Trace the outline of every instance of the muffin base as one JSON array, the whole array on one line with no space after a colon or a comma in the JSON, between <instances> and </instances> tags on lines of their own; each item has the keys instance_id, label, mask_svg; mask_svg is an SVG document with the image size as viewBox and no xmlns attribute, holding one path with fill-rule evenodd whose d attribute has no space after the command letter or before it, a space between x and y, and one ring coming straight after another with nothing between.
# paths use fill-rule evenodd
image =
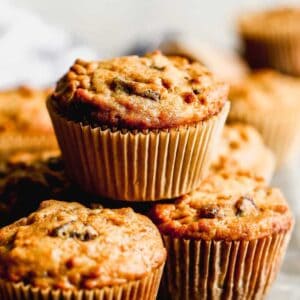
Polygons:
<instances>
[{"instance_id":1,"label":"muffin base","mask_svg":"<svg viewBox=\"0 0 300 300\"><path fill-rule=\"evenodd\" d=\"M193 126L185 126L177 128L164 130L131 131L96 128L76 122L68 120L56 112L49 99L47 103L48 108L62 152L68 174L78 184L86 191L96 195L113 199L131 201L151 201L177 197L191 191L196 188L207 173L211 157L212 149L219 138L229 110L229 103L226 103L223 109L217 116Z\"/></svg>"},{"instance_id":2,"label":"muffin base","mask_svg":"<svg viewBox=\"0 0 300 300\"><path fill-rule=\"evenodd\" d=\"M284 232L278 234L252 241L212 241L175 239L169 236L163 236L164 241L168 252L168 257L162 285L162 296L170 295L170 299L186 300L213 299L261 299L265 296L274 280L282 261L290 236L290 232Z\"/></svg>"},{"instance_id":3,"label":"muffin base","mask_svg":"<svg viewBox=\"0 0 300 300\"><path fill-rule=\"evenodd\" d=\"M292 109L288 112L283 110L274 112L268 117L266 117L266 113L262 112L262 113L251 111L245 111L245 109L241 109L233 104L229 116L229 122L234 121L243 122L254 126L261 134L267 146L272 150L276 157L276 167L278 168L284 164L288 163L297 155L300 148L300 127L299 110L292 111Z\"/></svg>"},{"instance_id":4,"label":"muffin base","mask_svg":"<svg viewBox=\"0 0 300 300\"><path fill-rule=\"evenodd\" d=\"M47 289L41 289L20 283L11 283L0 279L0 299L7 300L85 300L142 300L155 300L159 286L164 265L161 266L143 279L135 281L131 281L125 284L121 285L92 290L84 290L74 291L72 290L66 291Z\"/></svg>"}]
</instances>

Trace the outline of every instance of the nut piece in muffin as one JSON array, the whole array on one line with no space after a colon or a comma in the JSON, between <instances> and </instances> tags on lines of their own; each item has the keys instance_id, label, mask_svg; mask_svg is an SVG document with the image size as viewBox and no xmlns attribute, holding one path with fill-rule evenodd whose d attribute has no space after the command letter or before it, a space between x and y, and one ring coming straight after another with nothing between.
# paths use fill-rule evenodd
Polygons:
<instances>
[{"instance_id":1,"label":"nut piece in muffin","mask_svg":"<svg viewBox=\"0 0 300 300\"><path fill-rule=\"evenodd\" d=\"M238 85L232 87L230 91L231 109L229 116L229 121L235 121L247 123L257 128L262 135L267 146L273 151L276 156L278 166L289 161L298 153L300 142L300 137L299 133L300 125L299 117L300 113L300 104L299 100L300 94L300 79L281 74L275 71L267 70L263 70L250 75L245 80Z\"/></svg>"},{"instance_id":2,"label":"nut piece in muffin","mask_svg":"<svg viewBox=\"0 0 300 300\"><path fill-rule=\"evenodd\" d=\"M25 291L37 289L47 292L50 300L56 294L60 295L59 299L70 299L70 294L64 294L64 290L72 290L72 299L79 299L83 289L91 298L102 293L115 295L110 299L120 299L123 294L131 293L133 299L155 299L166 255L160 234L155 226L147 217L137 214L130 208L114 209L89 209L77 203L70 203L51 200L42 203L39 209L28 217L20 220L0 230L0 275L2 288L9 283L15 290L21 282Z\"/></svg>"},{"instance_id":3,"label":"nut piece in muffin","mask_svg":"<svg viewBox=\"0 0 300 300\"><path fill-rule=\"evenodd\" d=\"M276 69L282 72L294 75L300 75L300 7L279 7L269 10L244 14L239 20L239 33L241 37L243 45L243 49L245 57L249 63L254 68L264 68L268 67Z\"/></svg>"},{"instance_id":4,"label":"nut piece in muffin","mask_svg":"<svg viewBox=\"0 0 300 300\"><path fill-rule=\"evenodd\" d=\"M114 199L133 201L156 200L175 197L190 191L195 188L206 174L213 146L218 139L229 109L227 98L228 89L227 85L219 81L202 65L182 57L166 57L157 51L141 57L135 56L120 57L104 61L85 62L78 59L66 75L58 81L56 89L48 101L48 107L69 173L78 184L91 193Z\"/></svg>"},{"instance_id":5,"label":"nut piece in muffin","mask_svg":"<svg viewBox=\"0 0 300 300\"><path fill-rule=\"evenodd\" d=\"M266 187L263 180L252 176L247 173L237 172L236 174L223 172L209 176L199 187L196 191L181 197L171 204L156 204L151 213L152 218L157 225L163 237L168 253L167 265L164 283L173 299L194 299L205 298L240 299L260 299L266 294L280 266L290 235L293 224L293 219L286 200L278 189Z\"/></svg>"},{"instance_id":6,"label":"nut piece in muffin","mask_svg":"<svg viewBox=\"0 0 300 300\"><path fill-rule=\"evenodd\" d=\"M52 126L46 107L46 98L51 93L50 89L39 90L24 86L14 89L0 91L0 154L4 156L8 155L15 151L26 148L31 150L48 149L52 150L57 148L56 140Z\"/></svg>"},{"instance_id":7,"label":"nut piece in muffin","mask_svg":"<svg viewBox=\"0 0 300 300\"><path fill-rule=\"evenodd\" d=\"M271 150L266 147L261 136L254 127L240 123L234 123L225 126L222 135L221 140L216 150L211 167L211 172L218 172L226 170L230 172L231 171L245 170L253 173L254 175L263 177L269 183L271 179L275 168L275 157Z\"/></svg>"}]
</instances>

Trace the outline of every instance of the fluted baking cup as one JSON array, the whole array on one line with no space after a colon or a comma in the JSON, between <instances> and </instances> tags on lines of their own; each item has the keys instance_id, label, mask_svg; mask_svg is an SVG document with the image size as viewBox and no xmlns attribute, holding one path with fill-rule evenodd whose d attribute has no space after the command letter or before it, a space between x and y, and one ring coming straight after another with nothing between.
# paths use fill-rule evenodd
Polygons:
<instances>
[{"instance_id":1,"label":"fluted baking cup","mask_svg":"<svg viewBox=\"0 0 300 300\"><path fill-rule=\"evenodd\" d=\"M180 300L221 299L262 299L268 291L278 271L284 255L290 236L290 232L283 232L259 239L250 241L217 241L189 240L173 238L169 236L163 236L168 255L165 271L163 277L163 283L162 287L166 289L162 294L167 295L168 299Z\"/></svg>"},{"instance_id":2,"label":"fluted baking cup","mask_svg":"<svg viewBox=\"0 0 300 300\"><path fill-rule=\"evenodd\" d=\"M7 300L82 300L155 300L160 282L163 269L163 266L161 266L143 279L135 281L131 281L125 284L116 286L106 287L101 289L87 290L67 290L41 289L20 283L11 283L0 279L0 299Z\"/></svg>"},{"instance_id":3,"label":"fluted baking cup","mask_svg":"<svg viewBox=\"0 0 300 300\"><path fill-rule=\"evenodd\" d=\"M229 116L229 121L237 121L249 124L255 127L261 134L267 146L272 150L276 157L276 162L277 168L284 164L288 163L293 160L298 153L300 148L300 109L292 109L286 110L286 109L270 111L270 112L241 109L233 103Z\"/></svg>"},{"instance_id":4,"label":"fluted baking cup","mask_svg":"<svg viewBox=\"0 0 300 300\"><path fill-rule=\"evenodd\" d=\"M264 68L268 67L273 68L285 73L298 76L300 75L300 34L291 28L292 29L286 28L286 33L277 33L269 27L266 31L261 30L260 32L253 31L245 33L241 31L241 35L244 46L244 54L246 59L253 68Z\"/></svg>"},{"instance_id":5,"label":"fluted baking cup","mask_svg":"<svg viewBox=\"0 0 300 300\"><path fill-rule=\"evenodd\" d=\"M211 158L212 149L219 138L229 109L229 103L226 103L221 112L207 121L191 126L186 126L167 130L139 131L116 130L96 128L69 120L58 114L52 106L50 98L47 103L49 112L52 120L68 173L83 189L96 195L113 199L132 201L151 201L176 197L191 191L196 188L207 173Z\"/></svg>"},{"instance_id":6,"label":"fluted baking cup","mask_svg":"<svg viewBox=\"0 0 300 300\"><path fill-rule=\"evenodd\" d=\"M37 135L14 134L10 134L6 133L7 134L0 134L0 156L3 157L9 156L9 155L19 151L30 151L34 152L37 151L50 150L54 150L58 149L58 146L56 138L54 134L44 135L35 134Z\"/></svg>"}]
</instances>

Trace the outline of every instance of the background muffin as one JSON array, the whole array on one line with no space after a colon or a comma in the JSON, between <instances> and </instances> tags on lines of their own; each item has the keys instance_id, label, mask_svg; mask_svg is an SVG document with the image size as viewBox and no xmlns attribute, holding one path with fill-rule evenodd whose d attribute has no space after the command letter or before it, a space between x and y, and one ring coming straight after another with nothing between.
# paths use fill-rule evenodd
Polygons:
<instances>
[{"instance_id":1,"label":"background muffin","mask_svg":"<svg viewBox=\"0 0 300 300\"><path fill-rule=\"evenodd\" d=\"M130 207L116 210L104 209L88 209L77 203L67 203L52 200L43 202L38 211L23 219L0 230L0 283L5 299L25 299L24 294L19 294L15 298L8 292L11 287L14 292L21 291L30 297L35 293L37 288L40 292L40 299L53 299L54 295L60 299L81 299L83 292L86 297L96 297L101 300L110 295L112 299L119 299L131 295L129 299L155 299L166 255L160 235L153 223L147 217L134 213Z\"/></svg>"},{"instance_id":2,"label":"background muffin","mask_svg":"<svg viewBox=\"0 0 300 300\"><path fill-rule=\"evenodd\" d=\"M275 166L275 158L271 150L266 147L261 136L254 127L240 123L235 123L225 126L222 135L219 145L216 149L213 161L211 167L211 172L233 171L233 172L245 170L257 176L263 177L268 183L272 178Z\"/></svg>"},{"instance_id":3,"label":"background muffin","mask_svg":"<svg viewBox=\"0 0 300 300\"><path fill-rule=\"evenodd\" d=\"M288 205L279 190L266 187L262 180L250 176L246 173L238 173L234 174L226 172L212 175L203 182L197 190L176 200L174 204L156 204L151 214L154 221L162 234L168 253L164 283L173 299L235 299L260 299L266 294L278 271L289 239L293 221Z\"/></svg>"},{"instance_id":4,"label":"background muffin","mask_svg":"<svg viewBox=\"0 0 300 300\"><path fill-rule=\"evenodd\" d=\"M24 86L15 89L0 91L0 157L5 159L14 152L26 149L34 152L47 149L51 150L57 148L56 140L50 119L47 112L46 105L46 99L50 92L51 89L39 90Z\"/></svg>"},{"instance_id":5,"label":"background muffin","mask_svg":"<svg viewBox=\"0 0 300 300\"><path fill-rule=\"evenodd\" d=\"M300 75L300 8L296 7L284 8L283 7L255 13L247 13L239 20L239 31L243 44L245 57L251 66L255 68L263 68L270 67L292 75Z\"/></svg>"},{"instance_id":6,"label":"background muffin","mask_svg":"<svg viewBox=\"0 0 300 300\"><path fill-rule=\"evenodd\" d=\"M218 138L228 112L227 93L227 86L216 81L208 70L198 63L190 63L186 58L164 56L158 51L143 57L131 56L96 62L76 61L69 71L58 83L55 91L49 99L48 107L62 151L68 172L73 179L86 190L95 194L115 199L132 201L157 200L178 196L194 189L206 174L211 157L212 149Z\"/></svg>"},{"instance_id":7,"label":"background muffin","mask_svg":"<svg viewBox=\"0 0 300 300\"><path fill-rule=\"evenodd\" d=\"M241 83L232 87L230 91L231 109L229 116L229 121L237 121L250 124L257 128L262 135L267 146L271 148L276 156L277 166L287 162L294 158L299 149L299 134L300 122L299 118L300 112L300 79L288 76L269 70L264 70L252 74Z\"/></svg>"}]
</instances>

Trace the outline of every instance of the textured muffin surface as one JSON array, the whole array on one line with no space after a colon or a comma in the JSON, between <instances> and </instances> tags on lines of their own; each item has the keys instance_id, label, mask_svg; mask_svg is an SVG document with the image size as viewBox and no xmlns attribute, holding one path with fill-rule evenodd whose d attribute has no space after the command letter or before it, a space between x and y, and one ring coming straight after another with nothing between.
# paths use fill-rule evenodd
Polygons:
<instances>
[{"instance_id":1,"label":"textured muffin surface","mask_svg":"<svg viewBox=\"0 0 300 300\"><path fill-rule=\"evenodd\" d=\"M24 86L12 90L0 91L0 134L7 133L13 133L15 132L24 134L49 133L53 133L51 122L46 107L46 99L50 92L50 89L42 90L38 90Z\"/></svg>"},{"instance_id":2,"label":"textured muffin surface","mask_svg":"<svg viewBox=\"0 0 300 300\"><path fill-rule=\"evenodd\" d=\"M169 235L174 237L210 240L250 240L259 238L283 231L288 229L292 226L293 220L287 204L279 190L266 187L262 179L250 176L248 173L238 172L234 174L224 172L209 176L200 186L196 191L181 197L173 204L159 204L154 207L151 213L154 221L159 228L162 234Z\"/></svg>"},{"instance_id":3,"label":"textured muffin surface","mask_svg":"<svg viewBox=\"0 0 300 300\"><path fill-rule=\"evenodd\" d=\"M280 35L281 36L291 34L300 34L300 7L281 7L274 9L268 10L256 13L248 13L241 17L239 24L240 30L245 34L255 35L259 36L260 34L264 36Z\"/></svg>"},{"instance_id":4,"label":"textured muffin surface","mask_svg":"<svg viewBox=\"0 0 300 300\"><path fill-rule=\"evenodd\" d=\"M206 68L197 62L189 62L186 58L178 57L166 57L157 51L143 57L131 56L116 58L107 61L87 62L77 60L70 70L58 83L55 91L52 96L52 101L60 112L65 116L73 120L96 126L106 125L112 127L135 129L148 129L171 128L195 123L206 120L219 113L227 100L228 88L224 83L217 82Z\"/></svg>"},{"instance_id":5,"label":"textured muffin surface","mask_svg":"<svg viewBox=\"0 0 300 300\"><path fill-rule=\"evenodd\" d=\"M69 203L50 200L42 203L39 210L32 214L28 218L24 218L13 224L0 229L0 277L13 282L23 282L42 288L51 287L61 289L90 289L122 284L132 280L140 279L149 274L164 263L166 255L159 232L152 222L144 216L134 213L132 209L126 208L112 210L108 209L89 209L77 203Z\"/></svg>"},{"instance_id":6,"label":"textured muffin surface","mask_svg":"<svg viewBox=\"0 0 300 300\"><path fill-rule=\"evenodd\" d=\"M211 172L218 172L226 170L229 171L246 170L253 173L255 175L263 177L267 180L269 180L274 170L275 164L275 158L273 153L265 145L261 136L254 127L240 123L233 123L235 124L225 125L220 142L216 150L211 167Z\"/></svg>"},{"instance_id":7,"label":"textured muffin surface","mask_svg":"<svg viewBox=\"0 0 300 300\"><path fill-rule=\"evenodd\" d=\"M262 70L250 75L238 85L231 87L229 97L233 105L238 105L244 108L265 110L268 111L279 111L285 109L292 109L290 108L300 109L300 104L299 100L300 96L300 80L297 78L281 74L275 71L269 70Z\"/></svg>"}]
</instances>

